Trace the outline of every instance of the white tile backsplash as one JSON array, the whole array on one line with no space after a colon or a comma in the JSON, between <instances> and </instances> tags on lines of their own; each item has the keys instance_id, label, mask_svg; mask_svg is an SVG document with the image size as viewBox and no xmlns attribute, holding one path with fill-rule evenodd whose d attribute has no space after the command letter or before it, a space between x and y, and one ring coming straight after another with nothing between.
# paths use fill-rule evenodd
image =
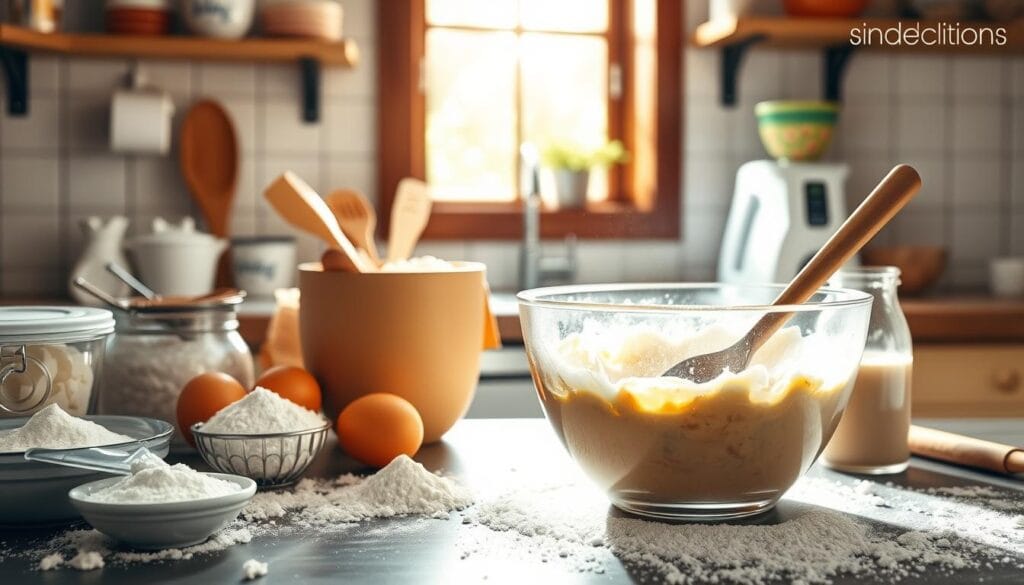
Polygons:
<instances>
[{"instance_id":1,"label":"white tile backsplash","mask_svg":"<svg viewBox=\"0 0 1024 585\"><path fill-rule=\"evenodd\" d=\"M376 109L372 102L365 100L356 100L341 98L328 98L323 104L323 147L328 154L341 153L368 153L376 151Z\"/></svg>"},{"instance_id":2,"label":"white tile backsplash","mask_svg":"<svg viewBox=\"0 0 1024 585\"><path fill-rule=\"evenodd\" d=\"M952 165L953 174L951 200L955 209L998 209L1002 203L1005 190L1005 183L1003 179L1003 162L999 159L965 155L954 159Z\"/></svg>"},{"instance_id":3,"label":"white tile backsplash","mask_svg":"<svg viewBox=\"0 0 1024 585\"><path fill-rule=\"evenodd\" d=\"M942 101L948 93L949 62L945 57L919 54L901 54L893 57L895 64L895 92L899 98L906 101L937 100Z\"/></svg>"},{"instance_id":4,"label":"white tile backsplash","mask_svg":"<svg viewBox=\"0 0 1024 585\"><path fill-rule=\"evenodd\" d=\"M198 92L202 95L216 96L222 100L228 96L241 97L255 99L257 83L257 66L252 63L228 63L206 62L193 65L198 73Z\"/></svg>"},{"instance_id":5,"label":"white tile backsplash","mask_svg":"<svg viewBox=\"0 0 1024 585\"><path fill-rule=\"evenodd\" d=\"M3 156L0 163L0 213L6 214L18 212L31 211L44 215L56 217L58 210L60 186L59 181L59 165L57 160L49 157L18 155Z\"/></svg>"},{"instance_id":6,"label":"white tile backsplash","mask_svg":"<svg viewBox=\"0 0 1024 585\"><path fill-rule=\"evenodd\" d=\"M66 100L64 104L66 134L69 148L73 150L86 151L104 151L109 149L109 134L111 94L94 91L81 91L74 93L75 99Z\"/></svg>"},{"instance_id":7,"label":"white tile backsplash","mask_svg":"<svg viewBox=\"0 0 1024 585\"><path fill-rule=\"evenodd\" d=\"M68 59L68 88L71 93L86 92L95 92L109 95L118 87L127 86L130 69L129 61L121 59L105 59L83 58L74 57Z\"/></svg>"},{"instance_id":8,"label":"white tile backsplash","mask_svg":"<svg viewBox=\"0 0 1024 585\"><path fill-rule=\"evenodd\" d=\"M986 256L1024 251L1024 59L865 52L854 54L845 75L842 120L826 159L847 162L852 170L847 185L849 205L856 205L897 161L915 165L925 178L923 191L875 242L946 245L953 259L946 282L953 286L977 286L987 279ZM155 158L112 155L107 144L110 93L125 82L133 60L32 56L31 115L25 118L0 117L0 295L55 294L65 290L66 272L80 250L79 219L90 214L128 214L142 231L153 215L176 216L199 213L181 177L176 155ZM142 60L143 71L153 83L173 92L179 123L191 102L205 96L221 101L232 116L240 142L241 162L231 231L237 235L296 234L262 199L263 187L285 169L295 171L323 194L344 186L360 189L372 200L377 200L377 4L372 0L344 0L345 35L358 41L362 55L356 69L323 68L322 121L309 125L300 119L299 71L297 65ZM738 79L739 104L729 109L720 105L719 51L685 49L683 178L683 239L676 241L582 241L579 252L580 281L712 280L737 166L764 155L752 110L757 101L781 98L819 98L822 90L822 58L819 52L754 47L747 55ZM518 279L518 242L422 242L416 253L485 261L494 288L515 289ZM316 259L323 244L304 235L297 240L302 260ZM687 31L708 15L706 2L687 2ZM33 252L27 260L15 256L27 244ZM560 250L561 242L547 242L546 250Z\"/></svg>"},{"instance_id":9,"label":"white tile backsplash","mask_svg":"<svg viewBox=\"0 0 1024 585\"><path fill-rule=\"evenodd\" d=\"M125 157L108 154L76 154L69 156L67 173L69 205L71 210L95 210L99 212L109 210L125 211L127 202L127 181Z\"/></svg>"},{"instance_id":10,"label":"white tile backsplash","mask_svg":"<svg viewBox=\"0 0 1024 585\"><path fill-rule=\"evenodd\" d=\"M51 213L5 213L0 218L0 258L5 268L17 269L32 268L58 268L60 258L60 226Z\"/></svg>"},{"instance_id":11,"label":"white tile backsplash","mask_svg":"<svg viewBox=\"0 0 1024 585\"><path fill-rule=\"evenodd\" d=\"M1006 78L1008 72L1004 70L1005 59L993 56L972 56L962 55L952 60L952 91L955 99L966 98L985 98L994 100L1002 95Z\"/></svg>"},{"instance_id":12,"label":"white tile backsplash","mask_svg":"<svg viewBox=\"0 0 1024 585\"><path fill-rule=\"evenodd\" d=\"M957 211L952 214L952 252L951 256L954 261L972 261L985 262L989 258L999 254L1001 241L1000 216L997 211Z\"/></svg>"},{"instance_id":13,"label":"white tile backsplash","mask_svg":"<svg viewBox=\"0 0 1024 585\"><path fill-rule=\"evenodd\" d=\"M321 150L321 138L326 121L326 110L324 114L325 124L310 124L303 121L298 103L293 100L282 100L275 99L261 103L258 110L261 121L259 142L268 153L315 154Z\"/></svg>"},{"instance_id":14,"label":"white tile backsplash","mask_svg":"<svg viewBox=\"0 0 1024 585\"><path fill-rule=\"evenodd\" d=\"M1003 135L1003 130L1008 121L1008 111L1000 104L992 104L980 102L968 102L966 103L956 103L952 111L952 129L951 144L955 154L980 152L994 154L1001 152L1004 148Z\"/></svg>"},{"instance_id":15,"label":"white tile backsplash","mask_svg":"<svg viewBox=\"0 0 1024 585\"><path fill-rule=\"evenodd\" d=\"M6 101L1 104L0 115L5 116L0 134L0 147L4 154L36 152L42 154L51 153L58 149L61 141L60 126L61 114L59 100L54 96L32 96L28 104L28 114L21 117L7 116Z\"/></svg>"},{"instance_id":16,"label":"white tile backsplash","mask_svg":"<svg viewBox=\"0 0 1024 585\"><path fill-rule=\"evenodd\" d=\"M847 67L843 84L845 98L852 102L876 104L880 102L886 102L892 93L892 72L895 68L893 64L894 59L892 55L880 52L876 53L867 52L852 59Z\"/></svg>"},{"instance_id":17,"label":"white tile backsplash","mask_svg":"<svg viewBox=\"0 0 1024 585\"><path fill-rule=\"evenodd\" d=\"M918 152L941 153L945 149L947 134L946 108L940 103L932 102L925 102L903 101L896 106L894 115L896 132L895 137L896 146L903 152Z\"/></svg>"}]
</instances>

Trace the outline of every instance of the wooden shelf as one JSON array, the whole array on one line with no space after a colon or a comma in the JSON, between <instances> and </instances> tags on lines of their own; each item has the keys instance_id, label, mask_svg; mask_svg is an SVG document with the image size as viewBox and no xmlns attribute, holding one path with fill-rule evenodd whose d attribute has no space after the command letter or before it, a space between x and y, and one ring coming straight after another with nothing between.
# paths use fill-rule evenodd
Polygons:
<instances>
[{"instance_id":1,"label":"wooden shelf","mask_svg":"<svg viewBox=\"0 0 1024 585\"><path fill-rule=\"evenodd\" d=\"M724 19L706 22L698 26L691 41L695 46L705 48L722 47L755 39L764 46L783 48L810 48L819 49L842 45L850 45L850 33L852 29L866 26L885 29L919 23L922 28L939 25L939 21L912 21L896 19L837 19L815 18L759 17L745 17L737 19ZM1000 46L939 46L915 45L890 46L866 45L856 47L871 50L958 53L978 53L1003 54L1024 52L1024 19L1008 23L987 22L974 22L960 23L961 28L972 27L1004 27L1007 32L1007 44Z\"/></svg>"},{"instance_id":2,"label":"wooden shelf","mask_svg":"<svg viewBox=\"0 0 1024 585\"><path fill-rule=\"evenodd\" d=\"M138 36L56 33L46 34L7 24L0 24L0 53L7 79L9 111L13 116L27 113L26 61L28 52L50 52L76 56L94 56L136 58L178 59L205 61L293 62L301 65L303 90L303 118L308 121L317 121L319 113L319 66L355 67L359 59L359 48L353 40L327 41L303 39L253 38L226 40L184 36Z\"/></svg>"},{"instance_id":3,"label":"wooden shelf","mask_svg":"<svg viewBox=\"0 0 1024 585\"><path fill-rule=\"evenodd\" d=\"M112 56L173 59L228 61L296 61L303 58L314 59L325 65L353 67L357 64L359 56L358 46L351 39L334 42L302 39L251 38L236 40L225 40L183 36L134 36L58 33L46 34L7 24L0 24L0 45L31 51L57 52L77 56Z\"/></svg>"},{"instance_id":4,"label":"wooden shelf","mask_svg":"<svg viewBox=\"0 0 1024 585\"><path fill-rule=\"evenodd\" d=\"M721 65L722 103L733 106L737 101L737 79L746 51L755 45L782 48L813 49L823 51L824 85L822 99L837 101L841 98L842 75L851 56L860 50L953 54L988 54L1011 55L1024 53L1024 18L1008 23L984 22L960 23L961 29L967 27L1001 27L1006 29L1006 45L961 46L904 45L900 46L856 45L851 43L851 30L864 27L886 29L909 24L931 27L938 25L939 21L911 21L896 19L837 19L766 17L743 17L736 19L722 19L706 22L698 26L692 38L695 47L719 49L722 53Z\"/></svg>"}]
</instances>

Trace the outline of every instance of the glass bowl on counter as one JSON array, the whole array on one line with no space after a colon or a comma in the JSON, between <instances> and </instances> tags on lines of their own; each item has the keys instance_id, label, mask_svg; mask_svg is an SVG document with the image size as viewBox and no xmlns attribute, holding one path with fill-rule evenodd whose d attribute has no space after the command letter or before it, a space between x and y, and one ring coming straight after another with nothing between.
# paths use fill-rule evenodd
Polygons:
<instances>
[{"instance_id":1,"label":"glass bowl on counter","mask_svg":"<svg viewBox=\"0 0 1024 585\"><path fill-rule=\"evenodd\" d=\"M72 415L81 416L94 413L102 381L104 355L107 339L114 330L114 319L111 312L103 309L68 306L12 306L0 308L0 418L27 416L50 404L56 404Z\"/></svg>"},{"instance_id":2,"label":"glass bowl on counter","mask_svg":"<svg viewBox=\"0 0 1024 585\"><path fill-rule=\"evenodd\" d=\"M525 346L538 395L549 422L573 459L619 509L655 519L716 520L754 515L770 509L816 460L835 429L848 400L865 342L872 298L863 292L843 289L820 289L805 305L769 306L784 287L711 284L623 284L555 287L523 291L518 295ZM662 374L681 360L730 347L769 311L793 313L789 321L752 356L747 368L739 372L727 371L703 384Z\"/></svg>"}]
</instances>

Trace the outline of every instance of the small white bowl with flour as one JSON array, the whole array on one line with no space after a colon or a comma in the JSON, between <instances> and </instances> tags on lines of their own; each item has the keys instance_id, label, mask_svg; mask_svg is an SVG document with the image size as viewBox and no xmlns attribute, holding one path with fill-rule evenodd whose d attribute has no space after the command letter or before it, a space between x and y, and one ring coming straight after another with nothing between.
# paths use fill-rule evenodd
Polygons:
<instances>
[{"instance_id":1,"label":"small white bowl with flour","mask_svg":"<svg viewBox=\"0 0 1024 585\"><path fill-rule=\"evenodd\" d=\"M71 503L93 527L107 535L138 549L153 550L184 547L200 543L235 519L256 492L254 480L236 475L199 472L183 464L169 465L155 456L137 466L133 465L131 475L95 481L72 489L68 494Z\"/></svg>"}]
</instances>

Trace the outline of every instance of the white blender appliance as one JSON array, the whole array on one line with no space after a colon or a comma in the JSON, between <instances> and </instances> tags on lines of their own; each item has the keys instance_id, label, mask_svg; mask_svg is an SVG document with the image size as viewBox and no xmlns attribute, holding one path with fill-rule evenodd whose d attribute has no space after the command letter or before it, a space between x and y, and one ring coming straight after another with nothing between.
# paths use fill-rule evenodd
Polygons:
<instances>
[{"instance_id":1,"label":"white blender appliance","mask_svg":"<svg viewBox=\"0 0 1024 585\"><path fill-rule=\"evenodd\" d=\"M718 280L725 283L781 283L790 281L847 218L844 187L849 168L843 163L804 162L756 160L743 164L737 172L734 195L724 234L719 259Z\"/></svg>"}]
</instances>

